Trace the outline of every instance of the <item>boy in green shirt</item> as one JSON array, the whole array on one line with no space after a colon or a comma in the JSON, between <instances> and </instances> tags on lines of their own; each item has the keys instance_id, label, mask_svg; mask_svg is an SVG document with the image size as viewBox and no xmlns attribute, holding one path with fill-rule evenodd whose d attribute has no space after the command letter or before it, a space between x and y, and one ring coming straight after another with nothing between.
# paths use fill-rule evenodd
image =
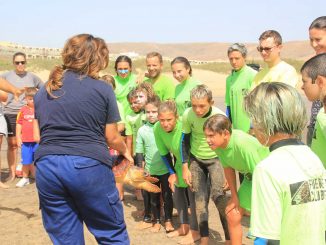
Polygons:
<instances>
[{"instance_id":1,"label":"boy in green shirt","mask_svg":"<svg viewBox=\"0 0 326 245\"><path fill-rule=\"evenodd\" d=\"M209 146L206 141L205 135L203 129L203 125L208 118L216 114L224 114L221 110L213 106L212 93L206 85L199 85L191 91L191 98L192 108L188 108L185 112L182 119L183 125L182 124L184 136L182 142L183 172L183 177L186 183L191 186L195 196L196 209L200 232L202 245L208 244L209 239L208 216L208 203L210 195L218 210L221 222L224 230L226 243L229 243L230 238L227 225L225 210L228 199L223 188L225 183L224 180L223 170L221 166L217 155ZM188 166L188 162L190 162L190 172ZM211 178L209 183L208 174Z\"/></svg>"},{"instance_id":2,"label":"boy in green shirt","mask_svg":"<svg viewBox=\"0 0 326 245\"><path fill-rule=\"evenodd\" d=\"M256 165L269 154L268 148L264 147L252 136L240 130L233 129L230 121L226 116L219 114L211 117L204 123L204 129L208 145L217 153L224 168L224 172L231 192L231 198L226 208L225 212L227 215L228 225L232 244L242 244L242 233L241 220L243 215L249 215L251 210L252 174ZM235 171L239 171L244 175L244 179L241 183L239 190L237 192L236 176Z\"/></svg>"},{"instance_id":3,"label":"boy in green shirt","mask_svg":"<svg viewBox=\"0 0 326 245\"><path fill-rule=\"evenodd\" d=\"M309 101L314 101L318 100L323 101L324 105L320 110L317 116L317 120L315 125L311 148L313 152L315 152L321 160L326 169L326 107L326 98L326 53L322 53L312 58L305 63L301 69L302 79L303 83L302 88L307 97Z\"/></svg>"}]
</instances>

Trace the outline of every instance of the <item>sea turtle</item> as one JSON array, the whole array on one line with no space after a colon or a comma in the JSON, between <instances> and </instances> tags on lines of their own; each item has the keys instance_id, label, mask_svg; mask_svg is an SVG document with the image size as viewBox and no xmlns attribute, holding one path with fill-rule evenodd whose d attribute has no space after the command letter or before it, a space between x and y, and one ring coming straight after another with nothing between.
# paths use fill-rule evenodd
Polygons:
<instances>
[{"instance_id":1,"label":"sea turtle","mask_svg":"<svg viewBox=\"0 0 326 245\"><path fill-rule=\"evenodd\" d=\"M126 159L123 157L119 156L116 160L114 165L112 169L115 176L115 179L117 183L121 183L128 184L138 189L143 189L149 192L159 193L162 190L156 185L152 183L157 183L158 179L150 176L148 172L141 168L133 165Z\"/></svg>"}]
</instances>

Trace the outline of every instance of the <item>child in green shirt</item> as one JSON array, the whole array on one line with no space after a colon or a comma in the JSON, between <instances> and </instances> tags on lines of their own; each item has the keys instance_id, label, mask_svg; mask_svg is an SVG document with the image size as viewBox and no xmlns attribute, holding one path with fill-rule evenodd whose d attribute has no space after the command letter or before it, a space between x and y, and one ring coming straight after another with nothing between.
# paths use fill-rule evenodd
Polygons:
<instances>
[{"instance_id":1,"label":"child in green shirt","mask_svg":"<svg viewBox=\"0 0 326 245\"><path fill-rule=\"evenodd\" d=\"M179 243L186 244L193 243L200 239L196 214L195 204L193 194L185 183L182 177L182 161L181 150L182 128L181 122L178 119L176 103L172 99L161 103L158 112L158 116L159 122L155 124L154 131L155 141L161 156L169 171L169 176L168 181L171 189L174 193L175 204L179 215L180 227L175 231L167 235L170 237L181 236L185 236ZM191 212L190 218L188 214L188 206L187 195L188 193Z\"/></svg>"},{"instance_id":2,"label":"child in green shirt","mask_svg":"<svg viewBox=\"0 0 326 245\"><path fill-rule=\"evenodd\" d=\"M144 204L145 210L143 222L141 225L142 228L147 228L152 227L151 221L150 210L151 208L153 214L154 222L152 230L153 232L157 232L161 229L160 220L160 214L161 208L160 197L162 192L165 221L165 228L167 232L173 231L174 228L171 222L173 206L172 193L168 182L169 174L168 170L161 157L156 145L153 131L154 125L158 120L158 108L160 104L160 100L158 95L147 102L145 106L145 111L147 122L139 128L136 141L136 161L137 166L144 165L145 170L153 177L155 177L160 180L155 184L161 187L161 193L150 193L146 191L143 191Z\"/></svg>"},{"instance_id":3,"label":"child in green shirt","mask_svg":"<svg viewBox=\"0 0 326 245\"><path fill-rule=\"evenodd\" d=\"M225 213L227 214L227 218L232 244L242 244L242 233L241 220L243 215L249 215L251 210L251 204L252 176L255 166L269 154L268 148L262 146L256 138L238 129L233 129L230 121L225 115L218 114L211 117L205 122L204 127L207 142L211 149L215 151L218 155L221 163L224 168L224 172L231 192L231 198L226 207ZM236 176L235 171L239 171L244 175L244 179L241 183L239 190L237 191Z\"/></svg>"}]
</instances>

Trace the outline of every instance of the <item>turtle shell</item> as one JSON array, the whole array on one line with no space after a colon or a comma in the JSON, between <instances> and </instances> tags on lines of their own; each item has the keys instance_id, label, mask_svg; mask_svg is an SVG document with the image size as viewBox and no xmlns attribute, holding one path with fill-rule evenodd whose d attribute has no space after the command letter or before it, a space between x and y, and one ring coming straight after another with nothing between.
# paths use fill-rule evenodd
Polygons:
<instances>
[{"instance_id":1,"label":"turtle shell","mask_svg":"<svg viewBox=\"0 0 326 245\"><path fill-rule=\"evenodd\" d=\"M121 180L119 179L123 180L123 179L126 175L131 164L127 159L122 156L118 156L115 160L113 164L112 170L117 181Z\"/></svg>"}]
</instances>

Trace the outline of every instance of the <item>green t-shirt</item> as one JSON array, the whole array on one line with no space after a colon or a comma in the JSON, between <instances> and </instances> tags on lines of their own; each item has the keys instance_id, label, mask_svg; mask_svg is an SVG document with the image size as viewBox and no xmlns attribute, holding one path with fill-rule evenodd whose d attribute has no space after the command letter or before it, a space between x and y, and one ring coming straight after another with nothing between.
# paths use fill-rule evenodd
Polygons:
<instances>
[{"instance_id":1,"label":"green t-shirt","mask_svg":"<svg viewBox=\"0 0 326 245\"><path fill-rule=\"evenodd\" d=\"M242 182L238 191L238 195L240 203L240 206L244 208L249 211L251 210L251 190L252 185L251 180L253 171L257 164L267 157L269 153L269 149L261 145L256 138L240 130L234 129L232 132L229 143L225 149L219 148L215 150L215 151L219 157L222 166L226 168L229 167L238 171L243 174L244 174L245 178L243 182Z\"/></svg>"},{"instance_id":2,"label":"green t-shirt","mask_svg":"<svg viewBox=\"0 0 326 245\"><path fill-rule=\"evenodd\" d=\"M283 61L282 61L278 63L278 64L271 68L266 67L259 71L254 78L253 82L253 86L256 86L263 82L281 82L289 85L293 87L295 87L299 80L298 81L298 76L296 71L294 67Z\"/></svg>"},{"instance_id":3,"label":"green t-shirt","mask_svg":"<svg viewBox=\"0 0 326 245\"><path fill-rule=\"evenodd\" d=\"M160 97L161 101L164 101L169 99L173 99L175 94L175 86L173 82L170 78L166 76L161 74L157 79L156 81L152 81L154 80L150 78L145 80L144 82L149 82L151 83L156 94Z\"/></svg>"},{"instance_id":4,"label":"green t-shirt","mask_svg":"<svg viewBox=\"0 0 326 245\"><path fill-rule=\"evenodd\" d=\"M124 124L125 122L125 117L124 110L122 105L118 100L117 102L118 109L120 116L121 120L117 123L120 124Z\"/></svg>"},{"instance_id":5,"label":"green t-shirt","mask_svg":"<svg viewBox=\"0 0 326 245\"><path fill-rule=\"evenodd\" d=\"M210 117L216 114L220 114L225 115L225 113L221 110L213 106L212 105L210 115L204 118L197 117L195 113L192 108L188 108L184 113L182 119L182 123L183 133L187 134L191 134L190 141L190 152L197 158L205 160L206 159L212 159L217 157L217 154L210 148L208 144L203 130L203 126L206 120Z\"/></svg>"},{"instance_id":6,"label":"green t-shirt","mask_svg":"<svg viewBox=\"0 0 326 245\"><path fill-rule=\"evenodd\" d=\"M312 140L311 150L319 157L323 164L326 169L326 111L322 107L317 115L315 127L315 131Z\"/></svg>"},{"instance_id":7,"label":"green t-shirt","mask_svg":"<svg viewBox=\"0 0 326 245\"><path fill-rule=\"evenodd\" d=\"M244 109L243 105L244 97L250 89L252 85L253 78L254 78L257 72L253 69L246 65L239 71L233 71L232 74L227 77L226 81L226 85L225 104L230 107L232 120L232 124L233 128L241 130L245 132L248 132L250 128L250 120Z\"/></svg>"},{"instance_id":8,"label":"green t-shirt","mask_svg":"<svg viewBox=\"0 0 326 245\"><path fill-rule=\"evenodd\" d=\"M153 132L154 125L146 121L145 125L141 126L138 131L137 135L136 144L136 148L135 152L144 154L145 160L145 170L146 170L152 175L163 175L169 172L168 171L168 170L162 159L155 142L154 131Z\"/></svg>"},{"instance_id":9,"label":"green t-shirt","mask_svg":"<svg viewBox=\"0 0 326 245\"><path fill-rule=\"evenodd\" d=\"M176 160L174 167L175 169L178 181L176 184L177 187L187 187L187 186L183 179L182 174L182 166L181 145L182 129L182 125L180 121L177 121L177 123L173 131L168 133L163 130L159 122L156 123L154 127L154 131L155 141L158 149L161 155L163 156L169 153L171 153L175 156Z\"/></svg>"},{"instance_id":10,"label":"green t-shirt","mask_svg":"<svg viewBox=\"0 0 326 245\"><path fill-rule=\"evenodd\" d=\"M191 77L190 78L177 85L175 89L175 100L177 108L178 114L180 116L182 116L184 112L187 108L191 107L190 93L192 89L196 87L198 85L202 83L198 81Z\"/></svg>"},{"instance_id":11,"label":"green t-shirt","mask_svg":"<svg viewBox=\"0 0 326 245\"><path fill-rule=\"evenodd\" d=\"M139 129L146 121L146 116L144 112L142 111L138 113L136 113L132 111L132 113L128 115L126 115L125 123L125 127L126 131L125 132L127 136L133 135L133 152L135 152L136 142L137 133Z\"/></svg>"},{"instance_id":12,"label":"green t-shirt","mask_svg":"<svg viewBox=\"0 0 326 245\"><path fill-rule=\"evenodd\" d=\"M122 78L119 76L118 75L114 76L116 87L114 91L117 99L122 105L124 110L124 114L127 115L131 113L132 111L130 107L130 105L128 101L127 96L130 91L137 86L136 81L137 76L131 73L125 78Z\"/></svg>"},{"instance_id":13,"label":"green t-shirt","mask_svg":"<svg viewBox=\"0 0 326 245\"><path fill-rule=\"evenodd\" d=\"M255 236L276 240L280 240L280 244L289 245L302 245L325 244L326 216L326 171L318 157L312 152L310 148L304 145L285 145L274 150L261 162L255 168L253 176L252 197L251 227L250 232Z\"/></svg>"}]
</instances>

